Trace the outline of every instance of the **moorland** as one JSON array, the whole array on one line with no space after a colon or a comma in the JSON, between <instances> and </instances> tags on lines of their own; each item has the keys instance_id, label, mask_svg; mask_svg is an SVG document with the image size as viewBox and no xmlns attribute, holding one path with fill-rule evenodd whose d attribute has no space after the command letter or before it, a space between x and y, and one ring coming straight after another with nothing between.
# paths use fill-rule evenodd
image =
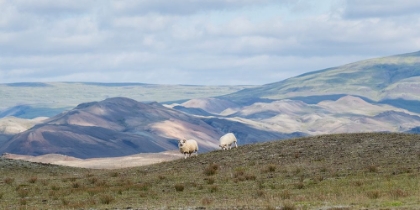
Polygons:
<instances>
[{"instance_id":1,"label":"moorland","mask_svg":"<svg viewBox=\"0 0 420 210\"><path fill-rule=\"evenodd\" d=\"M96 169L86 169L0 158L0 190L1 209L332 209L420 209L420 136L415 134L381 133L358 133L356 134L337 134L313 136L245 145L228 151L217 150L186 159L180 159L144 166L110 170Z\"/></svg>"}]
</instances>

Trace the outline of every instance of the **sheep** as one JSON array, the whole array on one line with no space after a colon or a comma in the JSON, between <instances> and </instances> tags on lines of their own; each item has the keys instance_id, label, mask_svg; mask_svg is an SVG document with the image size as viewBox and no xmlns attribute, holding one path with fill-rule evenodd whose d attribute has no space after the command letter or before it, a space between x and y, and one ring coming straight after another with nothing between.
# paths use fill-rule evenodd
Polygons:
<instances>
[{"instance_id":1,"label":"sheep","mask_svg":"<svg viewBox=\"0 0 420 210\"><path fill-rule=\"evenodd\" d=\"M221 147L222 150L227 150L231 149L231 145L234 143L236 148L238 147L237 142L237 140L234 134L232 133L228 133L224 135L219 139L220 144L219 147Z\"/></svg>"},{"instance_id":2,"label":"sheep","mask_svg":"<svg viewBox=\"0 0 420 210\"><path fill-rule=\"evenodd\" d=\"M184 159L186 159L188 154L188 157L191 157L191 154L194 153L195 153L196 157L198 154L198 144L196 140L190 139L189 140L181 139L182 140L178 140L178 144L179 150L183 155L184 153Z\"/></svg>"}]
</instances>

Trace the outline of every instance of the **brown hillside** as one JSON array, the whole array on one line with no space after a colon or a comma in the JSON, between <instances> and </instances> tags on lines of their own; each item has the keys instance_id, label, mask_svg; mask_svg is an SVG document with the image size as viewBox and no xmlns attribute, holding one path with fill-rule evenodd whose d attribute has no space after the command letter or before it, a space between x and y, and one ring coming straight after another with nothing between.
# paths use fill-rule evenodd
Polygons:
<instances>
[{"instance_id":1,"label":"brown hillside","mask_svg":"<svg viewBox=\"0 0 420 210\"><path fill-rule=\"evenodd\" d=\"M420 209L420 182L420 135L389 133L359 133L357 134L340 134L309 137L247 145L228 151L215 151L203 154L193 158L176 160L147 166L113 170L84 170L15 162L9 162L0 158L0 177L4 184L3 202L0 207L17 208L23 204L36 208L54 208L137 209L331 209ZM24 193L25 198L19 197Z\"/></svg>"},{"instance_id":2,"label":"brown hillside","mask_svg":"<svg viewBox=\"0 0 420 210\"><path fill-rule=\"evenodd\" d=\"M420 182L420 135L392 133L360 133L356 134L343 134L325 135L246 145L229 151L214 151L186 160L177 160L123 171L127 173L143 173L142 182L154 183L149 187L158 193L156 202L149 202L154 207L162 207L162 201L169 206L204 206L210 209L366 209L385 209L394 206L390 209L419 209ZM174 188L177 184L185 187L182 193L177 192ZM160 176L164 180L155 179Z\"/></svg>"},{"instance_id":3,"label":"brown hillside","mask_svg":"<svg viewBox=\"0 0 420 210\"><path fill-rule=\"evenodd\" d=\"M339 173L354 173L358 171L362 171L371 166L376 166L382 173L398 173L400 169L418 171L420 171L420 135L395 133L357 133L353 134L334 134L297 138L293 139L252 144L242 146L238 149L233 149L229 151L223 151L219 150L210 152L188 160L178 160L144 167L144 169L158 172L161 170L167 170L168 167L181 169L191 167L191 170L204 170L205 164L216 163L226 169L230 169L241 166L250 167L259 167L258 165L274 164L279 168L295 166L301 165L306 173L320 173L317 170L323 167L327 167Z\"/></svg>"}]
</instances>

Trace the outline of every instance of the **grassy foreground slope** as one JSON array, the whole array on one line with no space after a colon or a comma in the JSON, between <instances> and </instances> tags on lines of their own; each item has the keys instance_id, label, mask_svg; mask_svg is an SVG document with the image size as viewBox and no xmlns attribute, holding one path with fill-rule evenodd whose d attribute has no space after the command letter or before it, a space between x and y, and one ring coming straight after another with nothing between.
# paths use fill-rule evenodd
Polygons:
<instances>
[{"instance_id":1,"label":"grassy foreground slope","mask_svg":"<svg viewBox=\"0 0 420 210\"><path fill-rule=\"evenodd\" d=\"M340 134L309 137L247 145L228 151L214 151L185 160L183 159L146 166L114 170L93 170L54 166L0 159L0 209L72 209L86 209L90 208L101 209L182 209L186 208L213 209L388 209L420 209L420 135L388 133L362 133L360 134Z\"/></svg>"}]
</instances>

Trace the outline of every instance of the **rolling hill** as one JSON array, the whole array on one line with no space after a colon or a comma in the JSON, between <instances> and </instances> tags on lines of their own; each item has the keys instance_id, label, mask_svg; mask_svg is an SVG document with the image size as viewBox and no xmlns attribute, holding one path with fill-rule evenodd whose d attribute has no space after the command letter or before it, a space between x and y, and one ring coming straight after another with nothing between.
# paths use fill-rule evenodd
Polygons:
<instances>
[{"instance_id":1,"label":"rolling hill","mask_svg":"<svg viewBox=\"0 0 420 210\"><path fill-rule=\"evenodd\" d=\"M203 110L209 113L215 114L219 114L229 108L230 109L236 109L240 107L240 105L239 105L227 100L223 100L216 98L199 98L195 99L192 99L185 102L180 105L187 108L198 108Z\"/></svg>"},{"instance_id":2,"label":"rolling hill","mask_svg":"<svg viewBox=\"0 0 420 210\"><path fill-rule=\"evenodd\" d=\"M17 154L36 155L40 155L52 153L58 153L80 158L97 157L109 157L129 155L144 152L161 152L167 150L173 150L177 149L177 138L192 138L191 132L186 131L181 133L172 132L166 136L161 135L162 130L158 125L167 121L180 125L180 130L184 129L182 125L189 127L200 126L200 129L194 132L206 138L200 138L200 144L203 151L209 150L218 146L215 140L219 134L218 131L198 119L185 114L168 109L157 103L151 103L147 104L138 102L133 99L121 98L113 98L98 102L83 103L71 110L50 118L30 129L16 135L2 146L0 151ZM174 130L178 128L171 127Z\"/></svg>"},{"instance_id":3,"label":"rolling hill","mask_svg":"<svg viewBox=\"0 0 420 210\"><path fill-rule=\"evenodd\" d=\"M210 151L218 148L218 139L226 132L235 132L241 140L240 144L265 141L282 138L287 138L304 135L299 133L286 134L276 131L259 130L246 123L216 118L212 119L189 115L174 109L168 108L156 102L148 103L139 102L132 99L121 97L116 97L97 102L90 102L81 104L71 110L47 119L31 128L15 135L0 145L0 153L8 153L30 155L61 154L79 158L90 158L123 156L141 153L155 153L170 150L177 150L177 140L184 138L197 140L200 146L200 152Z\"/></svg>"},{"instance_id":4,"label":"rolling hill","mask_svg":"<svg viewBox=\"0 0 420 210\"><path fill-rule=\"evenodd\" d=\"M412 53L372 59L356 62L345 65L307 73L281 81L252 88L248 88L234 93L219 97L239 103L251 104L256 101L265 100L292 99L301 100L308 103L317 103L324 100L336 100L344 95L352 95L376 102L386 103L420 113L420 94L418 94L420 89L420 51Z\"/></svg>"},{"instance_id":5,"label":"rolling hill","mask_svg":"<svg viewBox=\"0 0 420 210\"><path fill-rule=\"evenodd\" d=\"M40 117L32 119L24 119L18 118L11 116L7 117L0 118L0 146L2 145L15 135L19 133L27 130L30 128L46 119L45 117Z\"/></svg>"},{"instance_id":6,"label":"rolling hill","mask_svg":"<svg viewBox=\"0 0 420 210\"><path fill-rule=\"evenodd\" d=\"M372 103L359 97L349 95L345 95L335 100L325 100L314 104L306 103L300 100L283 99L266 102L256 102L248 106L228 108L218 115L223 117L208 117L204 120L209 123L227 119L230 121L241 122L252 126L255 130L249 130L249 133L257 133L257 131L267 131L287 133L301 133L304 135L313 135L338 133L377 132L407 132L411 129L420 126L420 114L386 104L376 103Z\"/></svg>"}]
</instances>

